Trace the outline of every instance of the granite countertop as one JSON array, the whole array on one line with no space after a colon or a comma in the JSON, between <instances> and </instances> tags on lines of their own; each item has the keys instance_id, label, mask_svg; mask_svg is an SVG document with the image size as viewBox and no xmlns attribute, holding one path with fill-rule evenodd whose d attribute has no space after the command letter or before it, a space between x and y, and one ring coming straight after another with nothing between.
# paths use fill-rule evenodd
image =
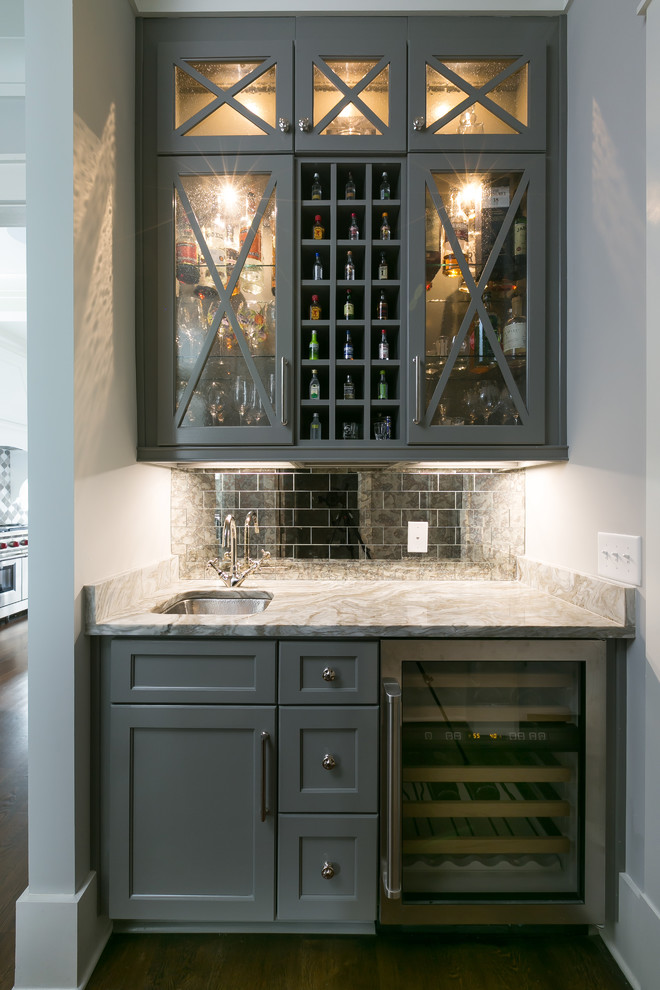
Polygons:
<instances>
[{"instance_id":1,"label":"granite countertop","mask_svg":"<svg viewBox=\"0 0 660 990\"><path fill-rule=\"evenodd\" d=\"M264 612L242 616L178 615L152 611L180 592L223 587L218 581L178 581L166 562L149 569L86 587L86 632L93 635L128 636L266 637L270 638L324 636L363 637L459 637L628 638L634 637L634 589L546 567L531 561L521 561L518 581L384 579L366 580L268 580L265 571L249 578L241 590L260 589L274 595Z\"/></svg>"}]
</instances>

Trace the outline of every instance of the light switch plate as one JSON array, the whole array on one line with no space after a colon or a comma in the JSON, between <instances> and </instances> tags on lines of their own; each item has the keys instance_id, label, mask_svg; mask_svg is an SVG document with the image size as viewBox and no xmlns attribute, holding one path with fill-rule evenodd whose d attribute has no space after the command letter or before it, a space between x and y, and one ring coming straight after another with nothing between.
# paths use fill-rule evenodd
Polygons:
<instances>
[{"instance_id":1,"label":"light switch plate","mask_svg":"<svg viewBox=\"0 0 660 990\"><path fill-rule=\"evenodd\" d=\"M641 555L641 536L636 536L605 533L598 533L598 574L612 580L627 584L640 586L642 582Z\"/></svg>"},{"instance_id":2,"label":"light switch plate","mask_svg":"<svg viewBox=\"0 0 660 990\"><path fill-rule=\"evenodd\" d=\"M428 523L424 521L410 521L408 524L408 541L407 548L408 552L417 552L424 553L428 551Z\"/></svg>"}]
</instances>

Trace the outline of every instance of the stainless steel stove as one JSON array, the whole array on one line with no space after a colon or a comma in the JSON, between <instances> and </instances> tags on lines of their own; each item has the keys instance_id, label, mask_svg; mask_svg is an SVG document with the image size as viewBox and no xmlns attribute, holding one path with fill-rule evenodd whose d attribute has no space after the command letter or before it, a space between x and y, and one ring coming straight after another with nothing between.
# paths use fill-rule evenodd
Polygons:
<instances>
[{"instance_id":1,"label":"stainless steel stove","mask_svg":"<svg viewBox=\"0 0 660 990\"><path fill-rule=\"evenodd\" d=\"M27 609L28 581L28 528L22 524L0 524L0 619L7 618L16 613Z\"/></svg>"}]
</instances>

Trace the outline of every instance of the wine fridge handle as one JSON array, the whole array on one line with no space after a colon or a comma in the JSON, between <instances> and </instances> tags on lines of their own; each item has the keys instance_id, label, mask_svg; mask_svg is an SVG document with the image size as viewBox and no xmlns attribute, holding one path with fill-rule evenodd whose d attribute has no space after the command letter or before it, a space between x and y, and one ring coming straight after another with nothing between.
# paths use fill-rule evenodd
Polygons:
<instances>
[{"instance_id":1,"label":"wine fridge handle","mask_svg":"<svg viewBox=\"0 0 660 990\"><path fill-rule=\"evenodd\" d=\"M401 715L401 687L395 679L383 679L383 689L385 698L386 738L387 807L386 859L383 880L384 891L388 899L400 899L401 893Z\"/></svg>"},{"instance_id":2,"label":"wine fridge handle","mask_svg":"<svg viewBox=\"0 0 660 990\"><path fill-rule=\"evenodd\" d=\"M286 426L288 422L286 403L287 392L286 385L287 363L287 359L282 356L281 363L281 391L280 395L281 407L281 420L282 426Z\"/></svg>"},{"instance_id":3,"label":"wine fridge handle","mask_svg":"<svg viewBox=\"0 0 660 990\"><path fill-rule=\"evenodd\" d=\"M414 410L413 423L416 425L420 423L422 417L420 405L421 382L420 384L421 360L418 354L413 358L414 374Z\"/></svg>"},{"instance_id":4,"label":"wine fridge handle","mask_svg":"<svg viewBox=\"0 0 660 990\"><path fill-rule=\"evenodd\" d=\"M261 822L265 822L268 811L267 802L267 753L268 741L270 737L268 731L261 731L261 790L260 801L261 805L260 818Z\"/></svg>"}]
</instances>

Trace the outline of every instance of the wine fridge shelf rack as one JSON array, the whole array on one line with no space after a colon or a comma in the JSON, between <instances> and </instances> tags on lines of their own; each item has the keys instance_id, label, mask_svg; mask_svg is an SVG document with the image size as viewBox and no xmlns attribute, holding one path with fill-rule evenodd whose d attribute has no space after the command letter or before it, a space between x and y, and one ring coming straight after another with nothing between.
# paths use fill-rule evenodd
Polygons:
<instances>
[{"instance_id":1,"label":"wine fridge shelf rack","mask_svg":"<svg viewBox=\"0 0 660 990\"><path fill-rule=\"evenodd\" d=\"M298 357L298 442L300 446L335 446L338 450L383 444L404 446L406 327L403 306L405 279L405 161L398 159L304 160L298 163L298 214L299 272L297 353ZM320 398L310 398L310 381L314 370L319 380ZM390 187L389 198L381 199L380 186L383 172L387 173ZM380 233L383 212L388 213L390 239L382 239ZM344 277L349 250L355 266L354 279ZM344 310L348 289L355 313L347 320ZM321 198L311 198L315 173L320 181ZM349 174L355 184L355 198L345 196ZM321 314L311 319L312 297L317 296ZM345 398L344 387L348 375L353 383L354 395ZM309 355L313 330L318 341L318 356ZM350 333L353 357L345 357L346 332ZM382 358L379 348L384 330L389 354ZM320 215L323 237L314 236L315 217ZM358 238L349 235L353 213L357 219ZM386 264L387 278L379 278L381 260ZM386 318L382 318L380 303L383 298L387 308ZM323 276L314 270L317 252ZM316 414L321 428L311 429Z\"/></svg>"}]
</instances>

